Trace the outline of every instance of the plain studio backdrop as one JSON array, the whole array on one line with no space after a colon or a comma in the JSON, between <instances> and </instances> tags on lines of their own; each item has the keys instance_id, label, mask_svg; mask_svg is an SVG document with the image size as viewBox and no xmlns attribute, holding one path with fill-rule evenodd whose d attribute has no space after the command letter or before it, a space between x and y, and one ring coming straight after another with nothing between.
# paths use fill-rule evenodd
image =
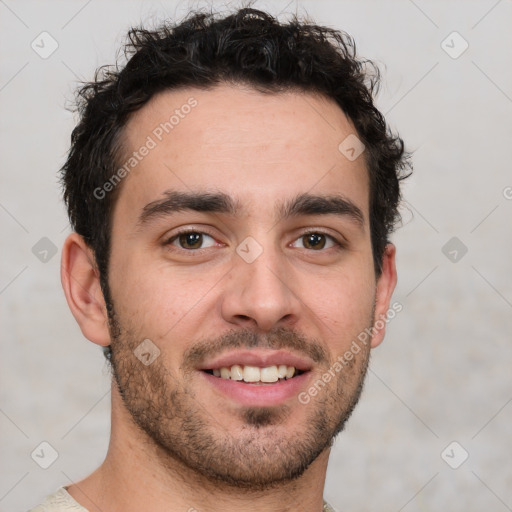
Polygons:
<instances>
[{"instance_id":1,"label":"plain studio backdrop","mask_svg":"<svg viewBox=\"0 0 512 512\"><path fill-rule=\"evenodd\" d=\"M377 103L393 129L398 130L414 155L415 172L404 188L403 226L395 235L399 280L394 299L404 307L389 323L386 341L372 353L371 367L361 402L332 450L324 497L338 510L419 511L503 511L512 509L512 395L511 290L512 134L512 1L374 1L256 2L253 6L281 16L291 12L310 15L316 22L346 31L355 38L360 54L380 64L384 79ZM68 149L74 118L66 109L78 80L91 80L97 66L112 62L128 28L143 23L153 26L160 19L181 17L191 7L204 7L206 3L141 1L119 2L94 0L34 2L6 0L0 2L0 120L2 261L0 284L2 346L0 424L1 432L0 511L26 511L60 486L85 477L103 461L108 445L110 417L110 378L100 349L83 338L66 304L59 280L60 249L69 229L56 176ZM241 4L213 2L217 9Z\"/></svg>"}]
</instances>

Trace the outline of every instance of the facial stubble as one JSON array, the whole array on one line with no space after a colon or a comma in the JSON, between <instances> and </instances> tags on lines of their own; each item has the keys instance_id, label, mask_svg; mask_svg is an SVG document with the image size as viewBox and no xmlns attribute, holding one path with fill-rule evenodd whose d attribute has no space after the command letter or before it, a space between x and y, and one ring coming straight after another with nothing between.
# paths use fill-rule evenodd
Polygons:
<instances>
[{"instance_id":1,"label":"facial stubble","mask_svg":"<svg viewBox=\"0 0 512 512\"><path fill-rule=\"evenodd\" d=\"M113 376L125 408L141 432L143 441L154 445L162 465L172 470L180 465L216 484L254 491L263 490L300 477L322 452L330 447L338 433L342 431L361 395L369 359L369 349L362 350L346 367L307 404L285 404L278 407L242 407L237 412L237 420L242 426L235 432L229 431L216 416L218 412L211 412L203 405L189 385L194 377L193 364L206 354L222 348L251 347L293 348L301 350L316 359L323 370L318 370L318 378L333 365L321 344L290 330L279 328L267 336L259 336L249 331L230 332L216 339L199 342L183 355L183 372L174 375L166 366L164 357L160 356L150 365L146 366L135 356L134 350L142 342L133 329L119 319L114 307L111 303L109 311L112 352L111 360ZM308 407L306 417L298 429L293 418L295 408ZM292 433L284 428L284 424L293 425Z\"/></svg>"}]
</instances>

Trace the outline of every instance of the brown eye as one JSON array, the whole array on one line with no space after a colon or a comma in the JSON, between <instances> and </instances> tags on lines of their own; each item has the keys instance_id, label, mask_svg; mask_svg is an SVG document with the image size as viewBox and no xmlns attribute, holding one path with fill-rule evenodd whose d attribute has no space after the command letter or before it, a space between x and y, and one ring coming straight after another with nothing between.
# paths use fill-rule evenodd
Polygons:
<instances>
[{"instance_id":1,"label":"brown eye","mask_svg":"<svg viewBox=\"0 0 512 512\"><path fill-rule=\"evenodd\" d=\"M341 248L341 244L331 236L321 232L310 232L304 234L296 240L292 246L305 249L316 251L320 251L324 249L329 249L337 246Z\"/></svg>"},{"instance_id":2,"label":"brown eye","mask_svg":"<svg viewBox=\"0 0 512 512\"><path fill-rule=\"evenodd\" d=\"M178 239L180 244L182 248L189 249L198 249L201 247L203 240L202 234L198 233L187 233L179 235Z\"/></svg>"},{"instance_id":3,"label":"brown eye","mask_svg":"<svg viewBox=\"0 0 512 512\"><path fill-rule=\"evenodd\" d=\"M305 248L310 249L323 249L326 244L326 236L322 234L318 233L311 233L303 236L304 241L303 243Z\"/></svg>"},{"instance_id":4,"label":"brown eye","mask_svg":"<svg viewBox=\"0 0 512 512\"><path fill-rule=\"evenodd\" d=\"M192 231L187 231L179 234L170 239L168 243L182 249L191 251L214 246L216 241L209 235L205 233L198 232Z\"/></svg>"}]
</instances>

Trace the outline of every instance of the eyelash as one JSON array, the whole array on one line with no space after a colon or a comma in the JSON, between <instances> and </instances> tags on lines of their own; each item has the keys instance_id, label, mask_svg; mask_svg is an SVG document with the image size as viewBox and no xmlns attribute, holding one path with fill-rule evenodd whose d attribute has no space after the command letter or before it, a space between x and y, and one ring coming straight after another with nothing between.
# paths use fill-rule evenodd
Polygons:
<instances>
[{"instance_id":1,"label":"eyelash","mask_svg":"<svg viewBox=\"0 0 512 512\"><path fill-rule=\"evenodd\" d=\"M334 246L327 249L322 249L315 251L314 249L310 249L311 252L325 252L330 249L339 250L346 248L346 244L340 241L333 236L321 230L311 230L306 232L305 232L295 239L294 241L298 240L312 234L316 234L325 236L333 242ZM182 235L191 234L196 234L207 235L215 240L215 238L210 232L190 229L185 229L178 232L164 242L164 246L169 246ZM209 248L193 249L184 249L180 247L176 247L177 250L189 253L199 252Z\"/></svg>"}]
</instances>

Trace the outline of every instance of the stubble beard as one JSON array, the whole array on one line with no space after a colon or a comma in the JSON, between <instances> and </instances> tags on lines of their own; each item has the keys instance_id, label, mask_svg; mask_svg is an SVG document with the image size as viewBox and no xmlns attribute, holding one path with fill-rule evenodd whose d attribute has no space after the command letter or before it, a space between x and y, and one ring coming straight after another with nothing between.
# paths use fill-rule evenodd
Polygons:
<instances>
[{"instance_id":1,"label":"stubble beard","mask_svg":"<svg viewBox=\"0 0 512 512\"><path fill-rule=\"evenodd\" d=\"M124 328L111 303L109 309L112 350L111 360L113 376L125 408L141 431L144 441L155 446L161 465L172 471L178 466L184 466L214 484L254 491L261 491L299 478L324 450L328 449L342 430L360 398L369 361L369 348L362 349L347 366L306 405L299 403L277 407L246 407L240 409L237 420L243 425L235 434L227 430L212 413L204 407L187 386L189 374L174 375L165 367L162 355L146 367L134 354L134 349L143 341L129 328ZM281 348L293 346L298 340L295 333L279 328L271 338L264 337L265 345L254 334L245 331L226 335L210 343L203 342L201 346L270 346ZM300 430L293 422L293 409L306 406L308 410ZM332 364L325 352L317 345L324 370L319 374L319 378ZM283 422L291 422L296 432L288 433L283 427ZM300 347L312 347L315 343L302 337ZM283 338L288 341L281 345Z\"/></svg>"}]
</instances>

